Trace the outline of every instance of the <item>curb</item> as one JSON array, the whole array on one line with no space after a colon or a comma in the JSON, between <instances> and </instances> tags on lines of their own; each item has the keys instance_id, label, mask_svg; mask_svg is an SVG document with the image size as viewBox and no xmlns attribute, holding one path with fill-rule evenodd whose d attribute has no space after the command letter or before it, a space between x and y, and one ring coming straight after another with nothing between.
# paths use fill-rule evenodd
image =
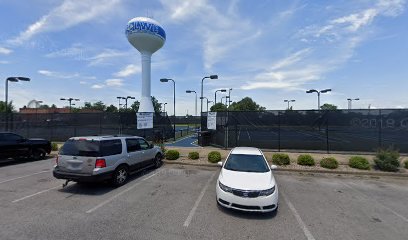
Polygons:
<instances>
[{"instance_id":1,"label":"curb","mask_svg":"<svg viewBox=\"0 0 408 240\"><path fill-rule=\"evenodd\" d=\"M279 168L273 171L281 172L285 172L306 173L331 174L357 175L360 176L370 176L387 177L391 177L408 178L408 174L402 173L379 172L350 172L346 171L330 170L317 170L295 169L289 169ZM210 164L196 163L198 164L192 163L184 162L168 160L163 160L164 163L168 164L185 165L203 167L212 167L218 168L220 167L216 164Z\"/></svg>"}]
</instances>

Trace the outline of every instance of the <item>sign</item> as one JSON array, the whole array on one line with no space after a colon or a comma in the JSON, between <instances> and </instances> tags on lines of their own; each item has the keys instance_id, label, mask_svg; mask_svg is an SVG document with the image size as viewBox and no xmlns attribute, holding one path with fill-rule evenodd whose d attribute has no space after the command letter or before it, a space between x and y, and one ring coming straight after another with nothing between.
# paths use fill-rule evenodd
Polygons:
<instances>
[{"instance_id":1,"label":"sign","mask_svg":"<svg viewBox=\"0 0 408 240\"><path fill-rule=\"evenodd\" d=\"M153 113L147 112L145 113L137 113L137 129L149 129L153 128Z\"/></svg>"},{"instance_id":2,"label":"sign","mask_svg":"<svg viewBox=\"0 0 408 240\"><path fill-rule=\"evenodd\" d=\"M125 32L126 36L127 36L134 33L146 33L154 35L159 37L163 39L164 40L166 39L166 35L164 29L159 26L155 24L150 22L140 21L136 21L134 22L129 22L126 28Z\"/></svg>"},{"instance_id":3,"label":"sign","mask_svg":"<svg viewBox=\"0 0 408 240\"><path fill-rule=\"evenodd\" d=\"M208 112L207 115L207 129L216 130L216 114L218 113L214 112Z\"/></svg>"}]
</instances>

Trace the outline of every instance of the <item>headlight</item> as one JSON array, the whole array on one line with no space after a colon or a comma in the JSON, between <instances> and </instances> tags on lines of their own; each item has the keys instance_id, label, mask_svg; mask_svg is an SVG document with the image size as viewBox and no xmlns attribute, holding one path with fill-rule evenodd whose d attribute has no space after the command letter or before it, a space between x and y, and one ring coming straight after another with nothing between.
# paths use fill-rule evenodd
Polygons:
<instances>
[{"instance_id":1,"label":"headlight","mask_svg":"<svg viewBox=\"0 0 408 240\"><path fill-rule=\"evenodd\" d=\"M258 195L263 196L268 196L274 193L275 189L275 186L272 187L272 188L265 190L260 191L260 194Z\"/></svg>"},{"instance_id":2,"label":"headlight","mask_svg":"<svg viewBox=\"0 0 408 240\"><path fill-rule=\"evenodd\" d=\"M219 181L219 186L222 190L226 192L230 192L231 193L232 192L232 188L229 187L223 184Z\"/></svg>"}]
</instances>

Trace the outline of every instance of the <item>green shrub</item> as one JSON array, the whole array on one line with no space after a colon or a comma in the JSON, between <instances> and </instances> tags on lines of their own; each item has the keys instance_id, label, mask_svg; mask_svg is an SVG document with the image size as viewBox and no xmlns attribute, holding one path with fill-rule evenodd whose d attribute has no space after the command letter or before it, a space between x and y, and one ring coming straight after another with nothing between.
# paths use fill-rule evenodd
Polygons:
<instances>
[{"instance_id":1,"label":"green shrub","mask_svg":"<svg viewBox=\"0 0 408 240\"><path fill-rule=\"evenodd\" d=\"M360 169L365 170L369 170L370 168L370 164L366 158L359 156L354 156L349 159L349 166L352 168Z\"/></svg>"},{"instance_id":2,"label":"green shrub","mask_svg":"<svg viewBox=\"0 0 408 240\"><path fill-rule=\"evenodd\" d=\"M209 153L208 156L208 161L212 163L216 163L220 161L221 161L221 156L220 152L217 151L213 151Z\"/></svg>"},{"instance_id":3,"label":"green shrub","mask_svg":"<svg viewBox=\"0 0 408 240\"><path fill-rule=\"evenodd\" d=\"M197 152L189 152L188 157L190 159L194 160L199 159L199 153Z\"/></svg>"},{"instance_id":4,"label":"green shrub","mask_svg":"<svg viewBox=\"0 0 408 240\"><path fill-rule=\"evenodd\" d=\"M180 155L179 151L175 150L169 150L167 151L166 151L165 155L167 160L176 160L178 159Z\"/></svg>"},{"instance_id":5,"label":"green shrub","mask_svg":"<svg viewBox=\"0 0 408 240\"><path fill-rule=\"evenodd\" d=\"M290 163L290 159L288 155L287 154L279 153L275 153L274 155L273 153L272 159L272 163L273 163L277 165L289 165Z\"/></svg>"},{"instance_id":6,"label":"green shrub","mask_svg":"<svg viewBox=\"0 0 408 240\"><path fill-rule=\"evenodd\" d=\"M331 157L325 157L327 158L323 158L320 162L320 166L324 168L330 169L334 169L338 168L338 162L335 158Z\"/></svg>"},{"instance_id":7,"label":"green shrub","mask_svg":"<svg viewBox=\"0 0 408 240\"><path fill-rule=\"evenodd\" d=\"M58 144L54 142L52 142L51 145L51 150L54 151L58 151L59 149Z\"/></svg>"},{"instance_id":8,"label":"green shrub","mask_svg":"<svg viewBox=\"0 0 408 240\"><path fill-rule=\"evenodd\" d=\"M315 164L315 162L312 156L308 154L303 154L305 155L299 155L297 161L297 162L299 165L310 166L314 166Z\"/></svg>"},{"instance_id":9,"label":"green shrub","mask_svg":"<svg viewBox=\"0 0 408 240\"><path fill-rule=\"evenodd\" d=\"M408 161L407 159L404 163L404 166L407 170L408 168Z\"/></svg>"},{"instance_id":10,"label":"green shrub","mask_svg":"<svg viewBox=\"0 0 408 240\"><path fill-rule=\"evenodd\" d=\"M387 148L389 149L380 149L378 150L374 159L375 164L377 168L383 171L389 171L393 172L398 171L398 167L400 166L399 157L399 153L398 151L391 148Z\"/></svg>"},{"instance_id":11,"label":"green shrub","mask_svg":"<svg viewBox=\"0 0 408 240\"><path fill-rule=\"evenodd\" d=\"M159 145L163 154L166 154L167 149L166 148L164 144L162 143L158 144L158 147Z\"/></svg>"}]
</instances>

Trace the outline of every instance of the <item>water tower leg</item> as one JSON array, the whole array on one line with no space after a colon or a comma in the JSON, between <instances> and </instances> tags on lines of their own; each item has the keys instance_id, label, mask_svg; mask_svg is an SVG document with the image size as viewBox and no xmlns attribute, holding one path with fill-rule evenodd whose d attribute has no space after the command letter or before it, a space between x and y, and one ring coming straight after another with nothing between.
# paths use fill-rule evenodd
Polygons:
<instances>
[{"instance_id":1,"label":"water tower leg","mask_svg":"<svg viewBox=\"0 0 408 240\"><path fill-rule=\"evenodd\" d=\"M139 110L139 112L154 112L153 103L152 105L151 96L151 54L149 53L142 53L141 62L142 60L142 87L141 100Z\"/></svg>"}]
</instances>

